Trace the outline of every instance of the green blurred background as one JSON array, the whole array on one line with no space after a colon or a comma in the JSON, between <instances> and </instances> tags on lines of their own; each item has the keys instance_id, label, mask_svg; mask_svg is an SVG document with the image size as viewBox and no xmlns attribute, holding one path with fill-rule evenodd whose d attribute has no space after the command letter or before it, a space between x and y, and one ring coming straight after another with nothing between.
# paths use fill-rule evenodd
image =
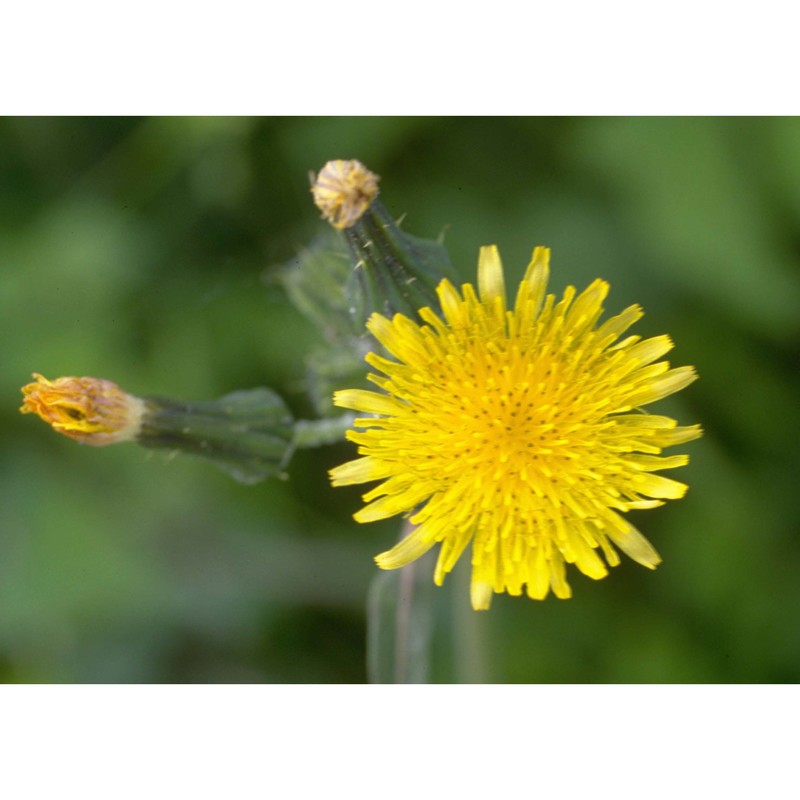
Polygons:
<instances>
[{"instance_id":1,"label":"green blurred background","mask_svg":"<svg viewBox=\"0 0 800 800\"><path fill-rule=\"evenodd\" d=\"M655 573L628 561L596 583L571 570L572 601L500 597L480 620L487 680L502 682L795 682L800 674L800 537L796 458L800 413L800 119L177 118L0 119L0 321L3 345L0 493L0 678L7 682L355 682L365 681L366 597L376 571L371 558L395 541L397 522L356 526L360 491L329 488L325 471L353 455L348 444L297 453L288 480L243 487L201 459L163 457L131 445L101 449L81 447L16 411L29 374L105 376L135 394L206 400L240 388L268 385L280 391L298 416L312 416L303 358L318 340L315 328L290 305L276 275L325 227L311 201L307 174L332 158L359 158L382 177L383 203L411 234L435 238L443 229L454 266L472 281L480 244L498 243L512 282L521 276L534 244L553 247L553 290L603 277L612 283L607 314L638 301L647 311L634 333L674 336L673 364L696 364L701 380L680 395L650 408L705 427L705 437L674 452L691 452L692 464L674 475L692 486L685 499L634 517L665 560ZM438 612L433 681L462 680L475 674L452 649L448 612ZM434 596L461 619L469 597L456 574Z\"/></svg>"}]
</instances>

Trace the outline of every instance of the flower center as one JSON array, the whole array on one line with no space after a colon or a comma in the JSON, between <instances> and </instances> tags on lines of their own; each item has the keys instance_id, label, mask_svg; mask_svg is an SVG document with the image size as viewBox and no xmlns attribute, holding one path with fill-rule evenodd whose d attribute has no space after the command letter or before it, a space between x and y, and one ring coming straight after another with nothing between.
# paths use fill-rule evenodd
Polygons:
<instances>
[{"instance_id":1,"label":"flower center","mask_svg":"<svg viewBox=\"0 0 800 800\"><path fill-rule=\"evenodd\" d=\"M592 406L567 379L565 365L553 358L543 365L541 360L514 357L508 352L494 352L490 349L482 353L473 351L459 363L472 366L459 375L443 374L428 387L424 403L415 410L419 436L419 454L426 453L426 460L421 466L424 471L444 477L468 472L494 483L506 480L536 488L556 475L563 478L586 466L584 442L587 430L598 430L592 419Z\"/></svg>"}]
</instances>

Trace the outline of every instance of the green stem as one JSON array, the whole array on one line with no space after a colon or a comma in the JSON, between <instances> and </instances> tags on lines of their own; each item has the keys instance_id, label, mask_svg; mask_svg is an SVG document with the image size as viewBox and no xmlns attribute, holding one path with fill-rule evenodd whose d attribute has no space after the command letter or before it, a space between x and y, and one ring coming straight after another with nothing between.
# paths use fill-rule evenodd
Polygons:
<instances>
[{"instance_id":1,"label":"green stem","mask_svg":"<svg viewBox=\"0 0 800 800\"><path fill-rule=\"evenodd\" d=\"M312 448L335 443L345 440L345 433L352 425L355 415L348 413L337 417L314 420L297 420L294 425L294 431L292 443L293 448Z\"/></svg>"},{"instance_id":2,"label":"green stem","mask_svg":"<svg viewBox=\"0 0 800 800\"><path fill-rule=\"evenodd\" d=\"M422 307L438 308L437 286L443 278L456 279L446 252L440 243L414 237L401 231L378 199L355 224L344 231L355 269L346 288L352 305L351 309L357 328L361 327L374 311L390 317L399 312L413 319Z\"/></svg>"},{"instance_id":3,"label":"green stem","mask_svg":"<svg viewBox=\"0 0 800 800\"><path fill-rule=\"evenodd\" d=\"M434 589L430 576L433 566L429 553L420 559L397 570L379 572L373 581L368 598L367 619L367 658L368 677L371 683L427 683L431 674L432 642L434 623ZM410 523L405 521L402 536L409 534Z\"/></svg>"},{"instance_id":4,"label":"green stem","mask_svg":"<svg viewBox=\"0 0 800 800\"><path fill-rule=\"evenodd\" d=\"M465 563L453 577L458 585L451 596L454 631L454 644L455 676L458 683L475 684L488 683L488 665L487 632L488 616L487 612L479 612L472 609L470 602L470 591L471 571Z\"/></svg>"},{"instance_id":5,"label":"green stem","mask_svg":"<svg viewBox=\"0 0 800 800\"><path fill-rule=\"evenodd\" d=\"M145 398L145 411L137 441L144 447L166 449L197 455L210 460L240 481L249 484L282 474L290 453L290 446L294 428L292 416L279 396L270 389L262 387L234 392L216 400L192 402L177 401L166 398Z\"/></svg>"}]
</instances>

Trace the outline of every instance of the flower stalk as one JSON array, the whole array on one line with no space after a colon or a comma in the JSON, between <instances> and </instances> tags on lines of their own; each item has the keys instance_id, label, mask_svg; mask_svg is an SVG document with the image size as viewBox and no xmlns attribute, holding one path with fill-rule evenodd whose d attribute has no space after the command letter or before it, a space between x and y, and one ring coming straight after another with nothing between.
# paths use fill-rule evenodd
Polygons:
<instances>
[{"instance_id":1,"label":"flower stalk","mask_svg":"<svg viewBox=\"0 0 800 800\"><path fill-rule=\"evenodd\" d=\"M292 447L301 449L318 447L337 443L345 440L347 431L352 425L355 415L351 413L347 413L328 418L313 420L297 420L294 425Z\"/></svg>"},{"instance_id":2,"label":"flower stalk","mask_svg":"<svg viewBox=\"0 0 800 800\"><path fill-rule=\"evenodd\" d=\"M148 448L173 450L200 456L212 461L242 483L251 484L282 474L291 454L294 431L294 420L280 397L270 389L259 388L234 392L217 400L187 403L163 398L147 398L138 443Z\"/></svg>"}]
</instances>

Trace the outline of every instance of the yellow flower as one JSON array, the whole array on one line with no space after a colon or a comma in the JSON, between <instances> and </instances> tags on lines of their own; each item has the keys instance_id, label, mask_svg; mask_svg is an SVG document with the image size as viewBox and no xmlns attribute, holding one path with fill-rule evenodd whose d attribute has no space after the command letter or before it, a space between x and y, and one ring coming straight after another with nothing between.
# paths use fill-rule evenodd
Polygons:
<instances>
[{"instance_id":1,"label":"yellow flower","mask_svg":"<svg viewBox=\"0 0 800 800\"><path fill-rule=\"evenodd\" d=\"M89 377L61 377L51 381L34 372L35 382L28 384L22 388L24 403L20 409L21 413L35 413L56 431L77 441L94 446L102 446L135 439L141 428L141 422L145 407L144 401L123 391L111 381Z\"/></svg>"},{"instance_id":2,"label":"yellow flower","mask_svg":"<svg viewBox=\"0 0 800 800\"><path fill-rule=\"evenodd\" d=\"M354 518L363 523L404 513L416 527L409 536L375 559L382 569L400 568L441 542L434 580L440 586L468 544L472 544L471 598L474 609L488 609L494 591L543 599L551 588L559 599L572 596L564 574L567 562L595 580L608 574L598 549L611 567L620 563L614 545L640 564L653 569L661 560L652 546L620 512L657 506L684 495L687 485L652 473L688 463L688 455L660 456L663 448L700 437L700 426L679 427L672 418L644 413L640 407L683 389L697 377L692 367L673 368L659 359L673 346L668 336L618 338L644 313L636 305L598 325L609 284L598 279L579 295L569 286L560 301L545 293L549 271L549 249L536 247L512 309L507 309L502 266L497 248L482 247L478 267L478 296L469 284L460 293L445 279L437 288L443 319L427 307L419 311L423 326L398 313L392 320L373 313L367 328L396 361L371 352L365 360L381 374L368 376L382 391L348 390L335 393L335 404L375 416L356 420L347 438L358 444L361 457L330 471L334 486L382 480L363 497L367 504Z\"/></svg>"}]
</instances>

